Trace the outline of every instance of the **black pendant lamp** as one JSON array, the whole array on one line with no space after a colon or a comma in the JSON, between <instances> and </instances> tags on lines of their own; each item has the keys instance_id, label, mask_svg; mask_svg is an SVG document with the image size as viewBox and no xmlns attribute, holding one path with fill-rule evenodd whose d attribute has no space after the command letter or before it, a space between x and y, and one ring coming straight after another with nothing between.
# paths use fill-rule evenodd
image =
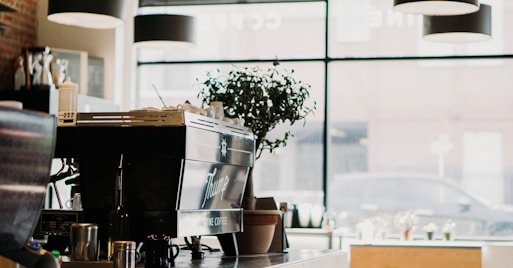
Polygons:
<instances>
[{"instance_id":1,"label":"black pendant lamp","mask_svg":"<svg viewBox=\"0 0 513 268\"><path fill-rule=\"evenodd\" d=\"M468 14L451 16L424 16L423 31L424 39L429 41L453 43L476 42L490 40L492 37L492 13L491 6L485 4L481 4L480 9L476 12Z\"/></svg>"},{"instance_id":2,"label":"black pendant lamp","mask_svg":"<svg viewBox=\"0 0 513 268\"><path fill-rule=\"evenodd\" d=\"M194 18L186 15L160 14L151 14L147 15L138 15L134 17L134 43L136 46L151 47L157 47L159 48L172 46L175 47L187 47L192 46L194 39Z\"/></svg>"},{"instance_id":3,"label":"black pendant lamp","mask_svg":"<svg viewBox=\"0 0 513 268\"><path fill-rule=\"evenodd\" d=\"M394 10L397 11L407 13L427 15L437 15L441 16L452 15L458 15L470 13L475 12L479 9L479 0L394 0Z\"/></svg>"},{"instance_id":4,"label":"black pendant lamp","mask_svg":"<svg viewBox=\"0 0 513 268\"><path fill-rule=\"evenodd\" d=\"M48 20L62 24L95 29L110 29L115 28L123 24L122 17L122 9L124 0L49 0L48 5Z\"/></svg>"}]
</instances>

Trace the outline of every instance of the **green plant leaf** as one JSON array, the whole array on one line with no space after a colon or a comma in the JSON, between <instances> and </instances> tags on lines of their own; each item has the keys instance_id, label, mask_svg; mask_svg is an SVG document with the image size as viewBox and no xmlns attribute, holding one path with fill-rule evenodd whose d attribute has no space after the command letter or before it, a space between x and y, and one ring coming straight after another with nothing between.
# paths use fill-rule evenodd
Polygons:
<instances>
[{"instance_id":1,"label":"green plant leaf","mask_svg":"<svg viewBox=\"0 0 513 268\"><path fill-rule=\"evenodd\" d=\"M293 76L295 70L278 70L279 62L275 61L272 68L265 70L255 67L238 67L229 71L226 76L221 75L220 69L213 72L208 72L203 80L197 79L199 88L198 98L202 100L203 105L208 105L213 101L223 101L225 116L232 118L239 118L243 120L245 126L251 129L255 138L257 151L256 158L258 159L264 150L274 153L278 148L286 146L289 138L294 136L289 131L285 132L282 137L271 140L267 139L267 134L279 125L287 122L291 125L302 119L305 125L306 117L316 109L316 102L311 108L305 104L310 95L311 86L301 81L296 80Z\"/></svg>"}]
</instances>

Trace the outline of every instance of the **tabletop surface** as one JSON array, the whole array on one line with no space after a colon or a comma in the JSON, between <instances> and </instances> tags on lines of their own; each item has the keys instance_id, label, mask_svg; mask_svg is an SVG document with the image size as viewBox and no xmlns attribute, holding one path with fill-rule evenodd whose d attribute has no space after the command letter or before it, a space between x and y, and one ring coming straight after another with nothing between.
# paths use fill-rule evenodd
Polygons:
<instances>
[{"instance_id":1,"label":"tabletop surface","mask_svg":"<svg viewBox=\"0 0 513 268\"><path fill-rule=\"evenodd\" d=\"M330 263L339 262L346 257L342 251L338 250L292 250L282 253L256 254L252 255L224 256L224 252L205 252L204 258L200 260L192 260L190 251L186 250L182 250L179 255L175 260L175 267L193 268L208 267L230 268L235 267L241 268L272 267L330 267ZM64 262L62 265L63 268L112 268L112 262L106 261L91 261L89 262ZM137 267L144 267L144 264L138 264ZM322 265L328 263L328 266Z\"/></svg>"}]
</instances>

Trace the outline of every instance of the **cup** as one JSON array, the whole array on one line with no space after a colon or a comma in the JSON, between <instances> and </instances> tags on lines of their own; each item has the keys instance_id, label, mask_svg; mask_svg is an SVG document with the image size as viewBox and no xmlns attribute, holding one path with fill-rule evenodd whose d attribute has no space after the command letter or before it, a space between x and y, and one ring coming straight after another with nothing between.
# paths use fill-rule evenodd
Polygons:
<instances>
[{"instance_id":1,"label":"cup","mask_svg":"<svg viewBox=\"0 0 513 268\"><path fill-rule=\"evenodd\" d=\"M59 84L59 93L58 112L77 112L77 103L78 85L72 82L69 75L64 82Z\"/></svg>"},{"instance_id":2,"label":"cup","mask_svg":"<svg viewBox=\"0 0 513 268\"><path fill-rule=\"evenodd\" d=\"M93 223L73 223L70 227L70 235L71 259L75 261L94 261L98 260L98 242L97 238L98 234L98 225Z\"/></svg>"},{"instance_id":3,"label":"cup","mask_svg":"<svg viewBox=\"0 0 513 268\"><path fill-rule=\"evenodd\" d=\"M210 107L205 108L206 114L207 116L211 118L215 118L216 112L216 108L214 107L208 106Z\"/></svg>"},{"instance_id":4,"label":"cup","mask_svg":"<svg viewBox=\"0 0 513 268\"><path fill-rule=\"evenodd\" d=\"M75 193L72 199L67 200L66 203L66 207L73 210L77 211L81 211L82 209L81 193Z\"/></svg>"},{"instance_id":5,"label":"cup","mask_svg":"<svg viewBox=\"0 0 513 268\"><path fill-rule=\"evenodd\" d=\"M240 126L244 126L244 119L240 118L234 118L233 121L234 119L234 123Z\"/></svg>"},{"instance_id":6,"label":"cup","mask_svg":"<svg viewBox=\"0 0 513 268\"><path fill-rule=\"evenodd\" d=\"M169 236L161 235L162 236L155 235L151 235L146 238L145 245L145 268L164 268L175 267L174 259L178 256L180 250L178 245L172 244L172 240Z\"/></svg>"},{"instance_id":7,"label":"cup","mask_svg":"<svg viewBox=\"0 0 513 268\"><path fill-rule=\"evenodd\" d=\"M297 205L297 209L299 222L300 227L305 228L309 227L310 226L311 214L310 215L311 211L312 205L311 203L301 203Z\"/></svg>"},{"instance_id":8,"label":"cup","mask_svg":"<svg viewBox=\"0 0 513 268\"><path fill-rule=\"evenodd\" d=\"M136 242L132 241L114 241L113 245L114 249L113 262L113 268L135 268L136 263L139 259L139 255L136 251Z\"/></svg>"},{"instance_id":9,"label":"cup","mask_svg":"<svg viewBox=\"0 0 513 268\"><path fill-rule=\"evenodd\" d=\"M219 101L213 101L209 103L210 107L213 107L214 111L214 118L217 119L222 120L224 117L224 111L223 102Z\"/></svg>"}]
</instances>

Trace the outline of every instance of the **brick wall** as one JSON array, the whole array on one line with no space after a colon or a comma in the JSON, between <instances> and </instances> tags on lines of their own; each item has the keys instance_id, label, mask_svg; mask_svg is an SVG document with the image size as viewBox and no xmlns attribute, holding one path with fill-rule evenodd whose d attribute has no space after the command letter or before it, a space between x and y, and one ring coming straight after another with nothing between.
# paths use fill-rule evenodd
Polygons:
<instances>
[{"instance_id":1,"label":"brick wall","mask_svg":"<svg viewBox=\"0 0 513 268\"><path fill-rule=\"evenodd\" d=\"M7 27L7 29L0 32L0 90L12 90L14 86L13 75L14 77L14 61L21 53L21 49L24 47L28 47L37 45L37 16L38 0L2 0L1 3L17 10L14 12L0 12L0 24Z\"/></svg>"}]
</instances>

